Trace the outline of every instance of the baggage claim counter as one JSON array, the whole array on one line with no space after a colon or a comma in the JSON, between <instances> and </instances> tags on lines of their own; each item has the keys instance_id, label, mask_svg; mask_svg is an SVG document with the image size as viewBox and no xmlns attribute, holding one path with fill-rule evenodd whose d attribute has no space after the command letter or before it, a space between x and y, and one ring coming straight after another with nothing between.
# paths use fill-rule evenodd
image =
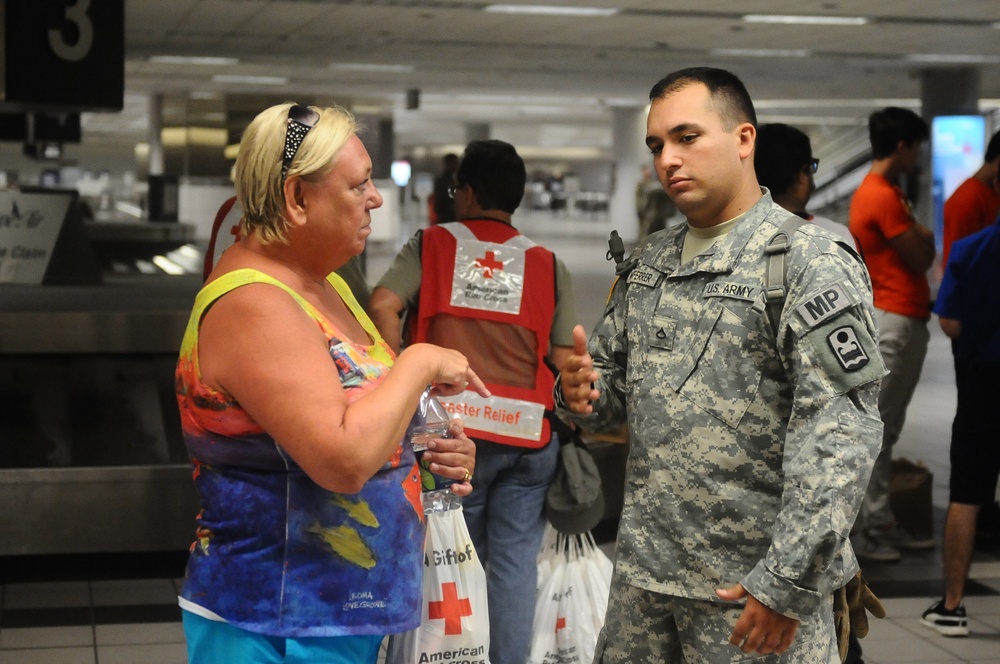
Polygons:
<instances>
[{"instance_id":1,"label":"baggage claim counter","mask_svg":"<svg viewBox=\"0 0 1000 664\"><path fill-rule=\"evenodd\" d=\"M174 275L149 270L150 259L187 245L191 229L182 225L141 222L84 224L75 213L76 194L65 192L0 192L0 523L0 556L78 553L181 551L191 543L198 504L180 431L173 376L180 342L202 275L193 269Z\"/></svg>"}]
</instances>

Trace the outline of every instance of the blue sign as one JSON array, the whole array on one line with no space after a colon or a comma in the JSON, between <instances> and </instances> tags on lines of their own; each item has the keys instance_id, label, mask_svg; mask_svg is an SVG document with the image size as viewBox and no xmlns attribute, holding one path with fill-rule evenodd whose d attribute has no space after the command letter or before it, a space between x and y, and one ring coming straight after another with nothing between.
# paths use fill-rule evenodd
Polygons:
<instances>
[{"instance_id":1,"label":"blue sign","mask_svg":"<svg viewBox=\"0 0 1000 664\"><path fill-rule=\"evenodd\" d=\"M943 207L945 202L959 185L978 170L983 162L986 138L986 125L984 116L972 115L962 116L939 116L934 118L932 124L932 195L934 211L934 227L938 251L942 250L943 226Z\"/></svg>"}]
</instances>

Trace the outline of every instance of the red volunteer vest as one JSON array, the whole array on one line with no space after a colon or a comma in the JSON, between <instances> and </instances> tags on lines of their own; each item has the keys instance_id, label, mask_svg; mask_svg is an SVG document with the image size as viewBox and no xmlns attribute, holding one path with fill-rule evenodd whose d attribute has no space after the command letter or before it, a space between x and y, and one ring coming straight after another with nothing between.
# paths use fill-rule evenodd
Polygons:
<instances>
[{"instance_id":1,"label":"red volunteer vest","mask_svg":"<svg viewBox=\"0 0 1000 664\"><path fill-rule=\"evenodd\" d=\"M462 417L467 435L519 447L539 448L550 442L551 432L543 411L552 409L553 374L545 363L556 302L554 254L523 236L507 223L487 219L442 224L424 229L422 239L422 282L415 325L411 327L412 342L429 342L461 351L494 395L487 400L470 391L440 399L450 412Z\"/></svg>"}]
</instances>

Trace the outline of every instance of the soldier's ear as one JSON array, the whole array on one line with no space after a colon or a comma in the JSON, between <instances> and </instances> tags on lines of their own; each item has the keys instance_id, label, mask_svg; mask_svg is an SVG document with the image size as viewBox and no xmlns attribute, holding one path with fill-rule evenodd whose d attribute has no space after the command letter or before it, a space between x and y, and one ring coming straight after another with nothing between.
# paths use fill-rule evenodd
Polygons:
<instances>
[{"instance_id":1,"label":"soldier's ear","mask_svg":"<svg viewBox=\"0 0 1000 664\"><path fill-rule=\"evenodd\" d=\"M756 128L750 122L746 122L739 125L737 129L739 141L739 152L742 160L752 159L754 149L756 140Z\"/></svg>"}]
</instances>

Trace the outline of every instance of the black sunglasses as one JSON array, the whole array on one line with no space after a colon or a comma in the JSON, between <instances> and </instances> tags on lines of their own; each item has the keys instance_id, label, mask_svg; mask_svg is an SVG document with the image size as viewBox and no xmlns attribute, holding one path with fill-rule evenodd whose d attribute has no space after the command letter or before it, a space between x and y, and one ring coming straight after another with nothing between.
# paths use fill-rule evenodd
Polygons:
<instances>
[{"instance_id":1,"label":"black sunglasses","mask_svg":"<svg viewBox=\"0 0 1000 664\"><path fill-rule=\"evenodd\" d=\"M806 168L813 174L817 173L820 160L815 158L806 163Z\"/></svg>"},{"instance_id":2,"label":"black sunglasses","mask_svg":"<svg viewBox=\"0 0 1000 664\"><path fill-rule=\"evenodd\" d=\"M306 135L316 124L320 117L318 113L306 107L299 105L294 105L289 108L286 129L281 176L284 183L289 168Z\"/></svg>"}]
</instances>

